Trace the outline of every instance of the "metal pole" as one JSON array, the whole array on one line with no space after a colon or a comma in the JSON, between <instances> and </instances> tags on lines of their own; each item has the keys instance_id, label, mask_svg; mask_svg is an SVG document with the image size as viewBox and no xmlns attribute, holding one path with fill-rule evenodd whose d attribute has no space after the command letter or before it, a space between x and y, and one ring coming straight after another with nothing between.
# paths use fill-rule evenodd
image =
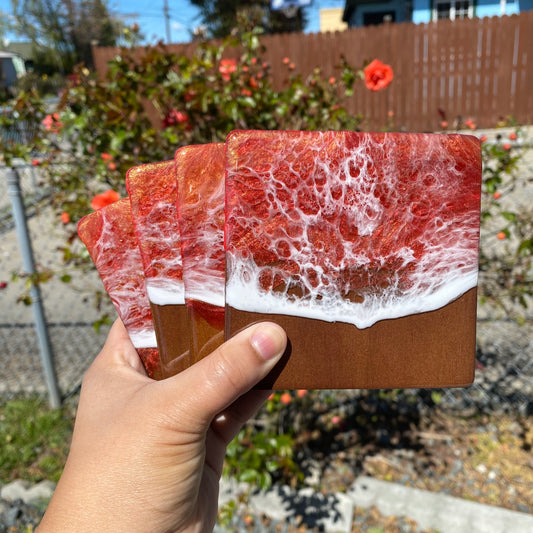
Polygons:
<instances>
[{"instance_id":1,"label":"metal pole","mask_svg":"<svg viewBox=\"0 0 533 533\"><path fill-rule=\"evenodd\" d=\"M35 325L39 343L42 364L49 395L50 406L55 409L61 406L60 394L55 371L51 346L42 302L40 289L38 284L32 282L30 290ZM21 192L19 175L16 169L8 168L6 172L8 187L18 239L22 257L24 270L31 275L36 273L32 247L27 224L25 209Z\"/></svg>"}]
</instances>

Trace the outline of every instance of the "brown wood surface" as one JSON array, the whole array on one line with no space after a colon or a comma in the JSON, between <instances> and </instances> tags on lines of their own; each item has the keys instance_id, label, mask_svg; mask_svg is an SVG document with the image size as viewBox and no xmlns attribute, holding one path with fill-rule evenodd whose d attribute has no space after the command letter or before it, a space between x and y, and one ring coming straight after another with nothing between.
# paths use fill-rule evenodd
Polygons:
<instances>
[{"instance_id":1,"label":"brown wood surface","mask_svg":"<svg viewBox=\"0 0 533 533\"><path fill-rule=\"evenodd\" d=\"M230 308L226 309L226 335L230 336L249 324L264 320L270 320L284 327L289 337L290 347L281 362L269 376L260 384L260 388L286 389L337 389L360 388L368 389L458 387L470 385L474 378L476 339L476 288L471 290L441 309L396 319L381 321L366 329L359 329L348 323L329 323L316 320L283 315L273 315L245 312Z\"/></svg>"},{"instance_id":2,"label":"brown wood surface","mask_svg":"<svg viewBox=\"0 0 533 533\"><path fill-rule=\"evenodd\" d=\"M161 368L161 378L165 378L176 374L189 367L191 363L189 340L188 311L185 305L165 305L163 306L151 304L154 325L160 358Z\"/></svg>"}]
</instances>

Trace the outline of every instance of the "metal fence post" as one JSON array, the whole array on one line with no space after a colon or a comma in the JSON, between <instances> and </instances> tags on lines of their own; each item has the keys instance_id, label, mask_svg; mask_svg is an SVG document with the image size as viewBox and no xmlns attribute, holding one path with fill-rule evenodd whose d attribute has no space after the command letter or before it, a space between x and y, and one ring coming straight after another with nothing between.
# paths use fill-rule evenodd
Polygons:
<instances>
[{"instance_id":1,"label":"metal fence post","mask_svg":"<svg viewBox=\"0 0 533 533\"><path fill-rule=\"evenodd\" d=\"M49 403L52 408L58 408L61 404L60 394L53 359L52 351L40 291L38 284L31 283L30 294L36 330L38 338L43 369L49 396ZM6 172L9 196L11 201L13 213L24 269L30 275L36 272L32 247L27 224L25 209L20 186L20 176L15 168L7 168Z\"/></svg>"}]
</instances>

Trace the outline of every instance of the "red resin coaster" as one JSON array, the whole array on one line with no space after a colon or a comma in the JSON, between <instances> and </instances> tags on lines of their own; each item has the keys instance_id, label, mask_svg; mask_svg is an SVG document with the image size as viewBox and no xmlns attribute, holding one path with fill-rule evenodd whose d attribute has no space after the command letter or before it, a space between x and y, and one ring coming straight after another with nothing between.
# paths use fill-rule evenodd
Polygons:
<instances>
[{"instance_id":1,"label":"red resin coaster","mask_svg":"<svg viewBox=\"0 0 533 533\"><path fill-rule=\"evenodd\" d=\"M159 358L149 302L146 291L142 264L132 223L129 199L122 199L88 215L81 219L78 226L78 234L87 248L99 274L104 286L125 326L149 376L158 379L160 375Z\"/></svg>"},{"instance_id":2,"label":"red resin coaster","mask_svg":"<svg viewBox=\"0 0 533 533\"><path fill-rule=\"evenodd\" d=\"M375 388L463 386L472 383L474 371L481 170L480 143L473 136L392 133L237 131L228 136L226 144L226 334L231 335L251 321L270 318L287 328L291 346L283 361L261 386L279 388Z\"/></svg>"},{"instance_id":3,"label":"red resin coaster","mask_svg":"<svg viewBox=\"0 0 533 533\"><path fill-rule=\"evenodd\" d=\"M175 159L178 190L178 200L177 205L181 242L185 299L189 314L189 320L192 364L206 355L223 342L224 318L224 307L225 263L224 244L225 144L219 143L183 147L176 152Z\"/></svg>"},{"instance_id":4,"label":"red resin coaster","mask_svg":"<svg viewBox=\"0 0 533 533\"><path fill-rule=\"evenodd\" d=\"M190 361L187 316L184 297L183 270L180 248L180 237L176 206L177 196L177 188L174 161L166 161L133 167L127 173L126 184L130 198L133 222L144 269L148 296L152 310L161 363L161 373L163 378L173 375L190 365Z\"/></svg>"}]
</instances>

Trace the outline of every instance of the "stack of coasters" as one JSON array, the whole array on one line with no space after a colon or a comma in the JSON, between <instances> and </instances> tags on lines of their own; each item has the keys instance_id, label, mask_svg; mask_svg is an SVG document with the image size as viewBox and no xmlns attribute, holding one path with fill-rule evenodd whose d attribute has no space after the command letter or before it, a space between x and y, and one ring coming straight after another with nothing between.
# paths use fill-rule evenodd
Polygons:
<instances>
[{"instance_id":1,"label":"stack of coasters","mask_svg":"<svg viewBox=\"0 0 533 533\"><path fill-rule=\"evenodd\" d=\"M136 167L127 172L127 185L137 250L118 250L111 261L134 263L144 282L133 286L128 301L148 299L159 353L159 371L151 373L157 380L182 371L248 324L268 318L286 328L290 346L280 363L259 386L263 388L382 388L467 386L474 378L481 169L481 145L476 137L459 135L338 132L232 131L224 143L189 146L176 151L175 160ZM118 242L111 227L104 231L91 221L105 218L114 208L114 204L83 218L79 230L121 318L126 322L124 307L115 303L93 243L101 239Z\"/></svg>"}]
</instances>

